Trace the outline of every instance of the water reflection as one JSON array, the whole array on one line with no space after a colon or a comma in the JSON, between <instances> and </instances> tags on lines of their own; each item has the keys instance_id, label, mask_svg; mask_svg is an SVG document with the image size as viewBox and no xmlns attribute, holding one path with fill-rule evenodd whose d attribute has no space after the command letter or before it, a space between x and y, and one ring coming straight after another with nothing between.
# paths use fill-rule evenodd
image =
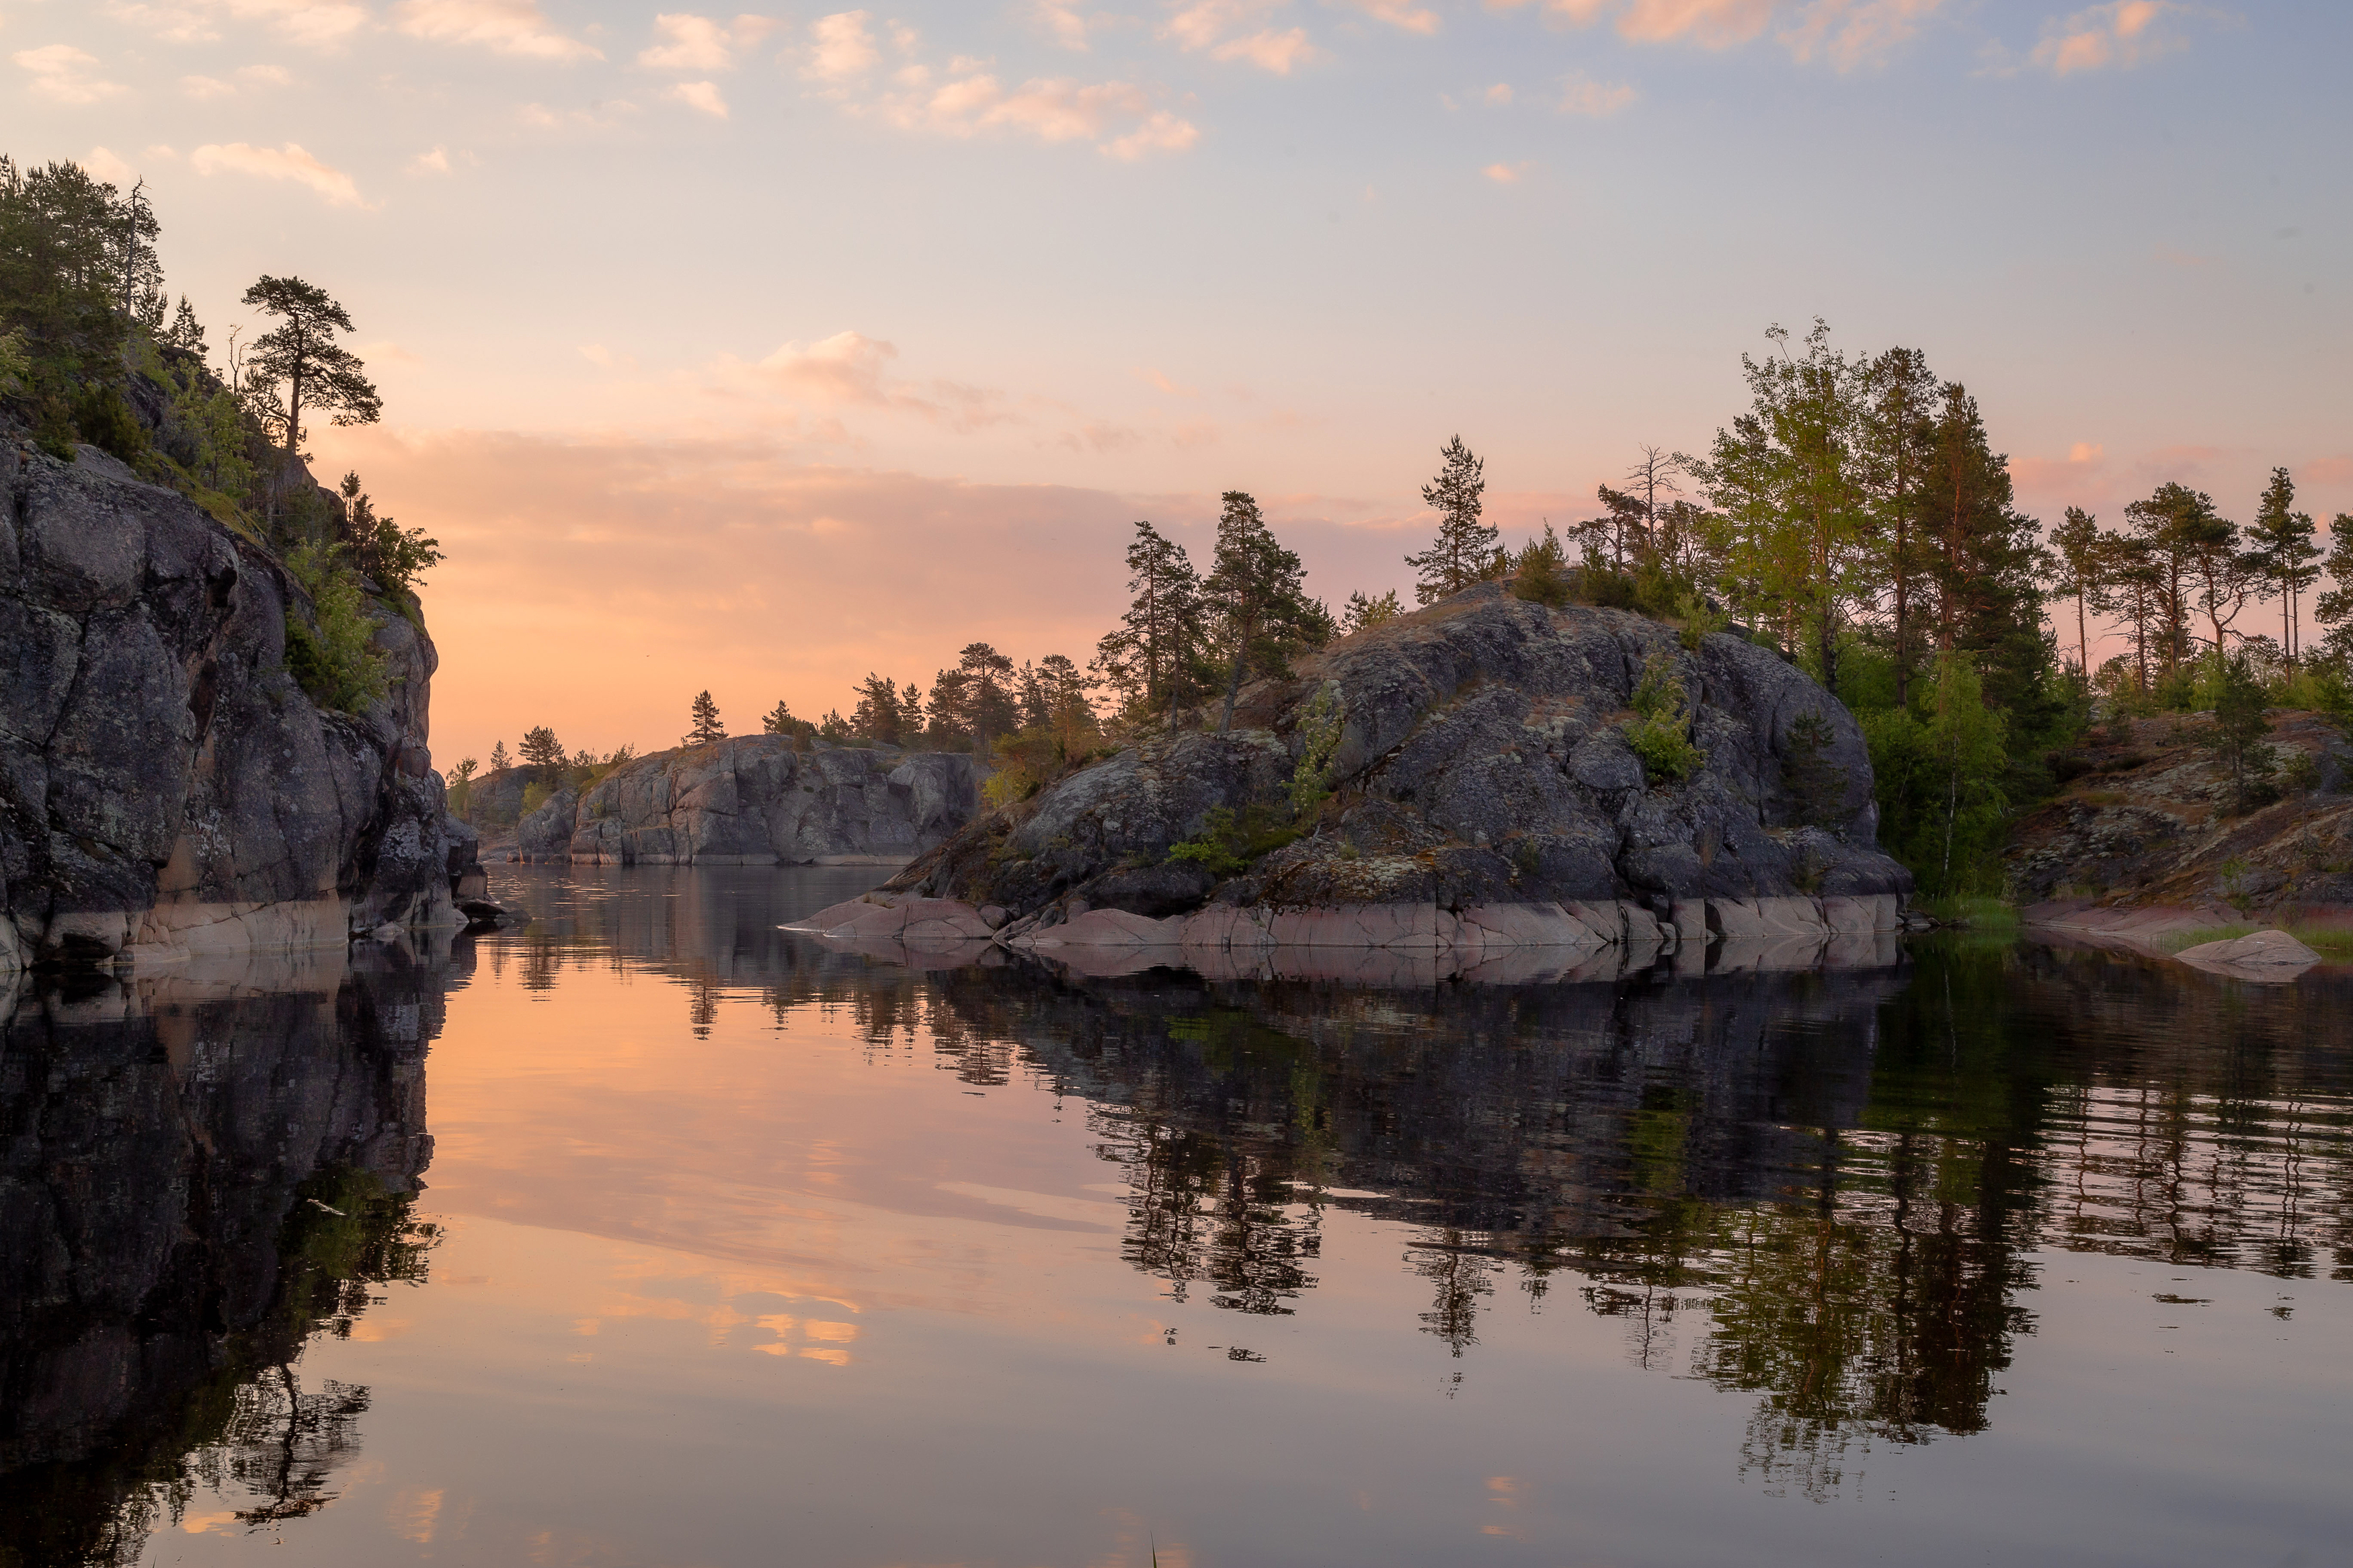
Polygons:
<instances>
[{"instance_id":1,"label":"water reflection","mask_svg":"<svg viewBox=\"0 0 2353 1568\"><path fill-rule=\"evenodd\" d=\"M235 1522L259 1531L324 1507L353 1455L368 1389L302 1374L301 1348L313 1333L353 1336L390 1282L423 1280L435 1231L411 1215L417 1177L429 1160L421 1069L444 1000L440 965L385 955L355 971L336 953L118 982L87 975L22 994L0 1038L0 1563L33 1564L132 1562L159 1520L177 1520L198 1486L240 1498Z\"/></svg>"},{"instance_id":2,"label":"water reflection","mask_svg":"<svg viewBox=\"0 0 2353 1568\"><path fill-rule=\"evenodd\" d=\"M490 1371L553 1403L555 1373L516 1370L526 1353L576 1374L646 1324L677 1323L692 1341L607 1405L565 1405L600 1438L542 1433L559 1470L615 1452L658 1469L676 1431L747 1420L744 1363L859 1383L860 1395L759 1394L858 1466L938 1423L952 1458L829 1503L848 1521L807 1560L869 1562L865 1520L990 1470L1006 1405L955 1405L986 1356L1085 1391L1019 1431L1040 1451L1114 1405L1194 1453L1239 1445L1244 1418L1100 1353L1102 1343L1200 1346L1294 1402L1261 1423L1348 1399L1403 1433L1429 1431L1544 1371L1552 1402L1498 1428L1523 1453L1557 1447L1592 1368L1568 1380L1532 1345L1591 1345L1665 1408L1689 1391L1737 1417L1701 1452L1662 1415L1615 1405L1619 1442L1672 1456L1673 1487L1852 1498L1862 1457L1887 1448L1945 1455L2016 1421L2020 1372L2063 1324L2066 1286L2104 1258L2182 1346L2212 1358L2247 1334L2203 1312L2221 1271L2259 1279L2281 1328L2353 1279L2353 982L2327 971L2274 988L2059 948L1927 943L1892 968L1641 973L1575 984L1216 980L1169 968L1092 977L989 952L907 962L836 951L776 927L856 890L870 874L632 870L522 879L533 924L439 952L34 998L1 1040L0 1563L129 1562L158 1519L227 1505L234 1528L332 1555L351 1545L356 1447L390 1407L362 1357L320 1352L391 1331L380 1301L468 1243L550 1323L474 1342L446 1328L417 1356L461 1368L409 1389L406 1419L428 1433L501 1411L460 1388ZM1028 1517L976 1519L967 1502L910 1562L987 1557L965 1538L998 1531L1008 1560L1092 1560L1030 1546ZM433 1056L440 1153L426 1206L423 1064L449 1009L467 1011ZM1487 1508L1534 1510L1525 1478L1481 1472ZM691 1528L756 1527L760 1510L720 1498ZM2110 1467L2106 1431L2049 1450ZM744 1563L773 1556L688 1542L669 1556ZM442 1483L395 1457L396 1485L438 1500ZM1436 1372L1407 1397L1380 1381L1403 1363ZM647 1486L686 1494L711 1449ZM1290 1552L1249 1561L1331 1561L1336 1536ZM1441 1561L1402 1539L1363 1561ZM622 1249L595 1266L551 1236ZM1305 1416L1286 1439L1340 1447ZM1411 1453L1392 1485L1438 1467ZM1000 1336L951 1340L949 1318ZM1292 1506L1282 1459L1263 1479Z\"/></svg>"},{"instance_id":3,"label":"water reflection","mask_svg":"<svg viewBox=\"0 0 2353 1568\"><path fill-rule=\"evenodd\" d=\"M1818 1497L1836 1489L1852 1447L1983 1431L2017 1336L2032 1332L2039 1254L2050 1249L2353 1281L2348 1008L2353 977L2319 973L2293 987L2258 988L2114 954L1980 942L1923 943L1897 967L1677 974L1671 965L1609 984L1375 988L1297 981L1215 982L1176 970L1092 977L992 952L926 972L775 932L768 904L704 881L651 906L576 890L524 940L546 984L565 963L635 959L679 973L699 1033L732 982L784 1019L806 1006L846 1010L872 1047L928 1049L963 1082L986 1089L1019 1079L1079 1102L1126 1193L1122 1256L1180 1303L1198 1296L1238 1314L1293 1315L1314 1287L1325 1213L1348 1209L1407 1226L1406 1261L1430 1290L1419 1327L1463 1359L1500 1301L1544 1301L1556 1276L1572 1279L1582 1309L1623 1324L1630 1361L1757 1396L1743 1468Z\"/></svg>"}]
</instances>

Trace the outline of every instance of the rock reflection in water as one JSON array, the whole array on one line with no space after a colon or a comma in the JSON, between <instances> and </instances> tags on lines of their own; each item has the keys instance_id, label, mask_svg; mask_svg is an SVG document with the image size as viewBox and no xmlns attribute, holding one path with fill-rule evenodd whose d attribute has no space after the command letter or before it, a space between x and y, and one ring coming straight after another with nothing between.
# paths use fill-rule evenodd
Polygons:
<instances>
[{"instance_id":1,"label":"rock reflection in water","mask_svg":"<svg viewBox=\"0 0 2353 1568\"><path fill-rule=\"evenodd\" d=\"M2353 1280L2353 1163L2348 1163L2348 979L2322 977L2260 993L2163 963L2040 948L1925 943L1910 962L1795 972L1711 963L1573 984L1438 984L1408 969L1390 988L1303 979L1217 980L1171 967L1091 974L995 951L850 952L774 931L774 910L703 881L660 900L607 900L593 888L530 936L519 959L531 984L553 984L566 963L649 963L681 978L698 1032L727 995L758 995L780 1020L808 1005L844 1008L877 1049L926 1049L976 1089L1023 1079L1083 1104L1102 1157L1120 1168L1128 1194L1121 1255L1177 1299L1268 1318L1306 1310L1330 1211L1352 1210L1406 1226L1408 1266L1429 1284L1419 1326L1474 1369L1482 1318L1510 1300L1550 1310L1555 1280L1571 1281L1577 1308L1623 1324L1630 1361L1757 1397L1742 1463L1771 1486L1825 1495L1840 1486L1854 1447L1983 1431L2017 1336L2032 1332L2040 1260L2059 1250L2114 1252L2164 1263Z\"/></svg>"},{"instance_id":2,"label":"rock reflection in water","mask_svg":"<svg viewBox=\"0 0 2353 1568\"><path fill-rule=\"evenodd\" d=\"M301 1374L301 1346L315 1332L349 1336L388 1281L422 1279L435 1233L409 1213L432 1143L424 1130L423 1058L441 1019L442 964L402 952L347 963L341 951L193 968L124 983L89 975L21 993L0 1034L0 1563L34 1564L131 1562L159 1519L175 1517L198 1484L248 1500L237 1521L260 1530L324 1507L355 1450L368 1390Z\"/></svg>"}]
</instances>

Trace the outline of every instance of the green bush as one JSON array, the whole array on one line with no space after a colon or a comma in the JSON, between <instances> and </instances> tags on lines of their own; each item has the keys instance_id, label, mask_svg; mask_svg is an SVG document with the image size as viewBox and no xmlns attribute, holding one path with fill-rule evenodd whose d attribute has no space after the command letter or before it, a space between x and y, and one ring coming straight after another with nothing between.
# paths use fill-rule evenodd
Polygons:
<instances>
[{"instance_id":1,"label":"green bush","mask_svg":"<svg viewBox=\"0 0 2353 1568\"><path fill-rule=\"evenodd\" d=\"M72 421L81 439L127 462L136 459L149 446L146 432L115 387L100 384L88 387L73 405Z\"/></svg>"},{"instance_id":2,"label":"green bush","mask_svg":"<svg viewBox=\"0 0 2353 1568\"><path fill-rule=\"evenodd\" d=\"M327 546L301 545L290 552L286 563L290 575L311 595L311 614L306 618L299 603L290 605L286 614L286 667L308 696L321 707L356 714L383 697L388 686L384 657L370 645L375 626L355 577Z\"/></svg>"},{"instance_id":3,"label":"green bush","mask_svg":"<svg viewBox=\"0 0 2353 1568\"><path fill-rule=\"evenodd\" d=\"M1256 804L1238 811L1225 807L1213 808L1206 815L1203 831L1194 838L1174 845L1168 852L1168 863L1198 864L1220 879L1240 873L1258 858L1301 837L1300 828L1282 821L1272 807Z\"/></svg>"},{"instance_id":4,"label":"green bush","mask_svg":"<svg viewBox=\"0 0 2353 1568\"><path fill-rule=\"evenodd\" d=\"M1687 699L1676 658L1662 651L1650 656L1629 702L1639 717L1626 722L1623 731L1630 748L1642 763L1648 782L1683 781L1704 762L1704 752L1691 741Z\"/></svg>"}]
</instances>

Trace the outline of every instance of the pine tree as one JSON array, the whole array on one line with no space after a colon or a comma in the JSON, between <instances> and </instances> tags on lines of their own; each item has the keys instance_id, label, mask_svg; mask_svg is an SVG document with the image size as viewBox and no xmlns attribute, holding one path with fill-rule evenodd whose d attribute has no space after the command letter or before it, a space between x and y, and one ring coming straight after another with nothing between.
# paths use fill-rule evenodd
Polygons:
<instances>
[{"instance_id":1,"label":"pine tree","mask_svg":"<svg viewBox=\"0 0 2353 1568\"><path fill-rule=\"evenodd\" d=\"M1139 521L1125 556L1131 601L1117 628L1100 640L1092 666L1103 684L1119 694L1121 714L1131 723L1174 712L1180 702L1198 696L1198 670L1204 631L1200 581L1183 547L1161 535L1149 521Z\"/></svg>"},{"instance_id":2,"label":"pine tree","mask_svg":"<svg viewBox=\"0 0 2353 1568\"><path fill-rule=\"evenodd\" d=\"M1458 434L1442 449L1442 470L1421 492L1425 504L1440 511L1439 530L1429 550L1404 557L1417 574L1417 599L1424 605L1444 598L1484 578L1490 571L1500 531L1482 522L1483 461L1468 451Z\"/></svg>"},{"instance_id":3,"label":"pine tree","mask_svg":"<svg viewBox=\"0 0 2353 1568\"><path fill-rule=\"evenodd\" d=\"M501 739L495 743L491 755L490 767L492 772L502 772L514 765Z\"/></svg>"},{"instance_id":4,"label":"pine tree","mask_svg":"<svg viewBox=\"0 0 2353 1568\"><path fill-rule=\"evenodd\" d=\"M2330 628L2325 644L2331 657L2339 662L2353 666L2353 514L2339 512L2330 523L2330 548L2323 566L2334 586L2318 596L2314 606L2314 619Z\"/></svg>"},{"instance_id":5,"label":"pine tree","mask_svg":"<svg viewBox=\"0 0 2353 1568\"><path fill-rule=\"evenodd\" d=\"M2314 542L2316 529L2310 514L2294 511L2295 488L2288 469L2275 467L2248 535L2247 569L2281 599L2283 621L2282 648L2289 668L2294 669L2300 651L2299 597L2319 579L2317 562L2323 553Z\"/></svg>"},{"instance_id":6,"label":"pine tree","mask_svg":"<svg viewBox=\"0 0 2353 1568\"><path fill-rule=\"evenodd\" d=\"M2161 658L2175 623L2166 588L2163 566L2144 531L2098 535L2091 607L2094 612L2118 617L2134 637L2135 692L2145 698L2149 691L2151 655L2154 649Z\"/></svg>"},{"instance_id":7,"label":"pine tree","mask_svg":"<svg viewBox=\"0 0 2353 1568\"><path fill-rule=\"evenodd\" d=\"M243 358L248 395L261 405L271 427L282 433L282 445L290 462L300 451L305 412L328 412L335 426L375 424L382 412L379 394L364 374L364 362L336 342L336 333L354 331L347 310L320 289L299 279L264 276L247 290L242 300L280 320L280 324L256 340Z\"/></svg>"},{"instance_id":8,"label":"pine tree","mask_svg":"<svg viewBox=\"0 0 2353 1568\"><path fill-rule=\"evenodd\" d=\"M1713 503L1725 514L1726 587L1753 625L1776 627L1785 648L1810 641L1820 679L1835 691L1841 635L1870 584L1868 497L1852 454L1862 397L1862 370L1830 345L1828 326L1818 318L1799 354L1790 352L1788 331L1777 326L1767 331L1777 351L1761 362L1742 356L1752 408L1717 434L1709 459L1695 468Z\"/></svg>"},{"instance_id":9,"label":"pine tree","mask_svg":"<svg viewBox=\"0 0 2353 1568\"><path fill-rule=\"evenodd\" d=\"M180 298L172 323L163 341L169 346L193 353L202 360L207 353L205 332L184 293Z\"/></svg>"},{"instance_id":10,"label":"pine tree","mask_svg":"<svg viewBox=\"0 0 2353 1568\"><path fill-rule=\"evenodd\" d=\"M2161 586L2165 616L2162 649L2167 675L2177 672L2189 657L2192 637L2191 616L2204 564L2219 558L2235 559L2235 527L2220 517L2210 497L2171 481L2158 486L2149 498L2128 504L2126 512L2144 543ZM2220 644L2221 620L2218 605L2215 617L2216 643Z\"/></svg>"},{"instance_id":11,"label":"pine tree","mask_svg":"<svg viewBox=\"0 0 2353 1568\"><path fill-rule=\"evenodd\" d=\"M726 735L718 709L707 689L699 693L691 705L691 725L689 732L682 738L682 745L698 746L724 740Z\"/></svg>"},{"instance_id":12,"label":"pine tree","mask_svg":"<svg viewBox=\"0 0 2353 1568\"><path fill-rule=\"evenodd\" d=\"M566 759L565 750L550 726L539 726L527 731L521 744L521 757L523 763L545 769L563 766Z\"/></svg>"},{"instance_id":13,"label":"pine tree","mask_svg":"<svg viewBox=\"0 0 2353 1568\"><path fill-rule=\"evenodd\" d=\"M1341 620L1342 635L1351 635L1383 625L1398 618L1406 613L1396 591L1391 589L1377 598L1369 597L1361 592L1352 592L1345 607Z\"/></svg>"},{"instance_id":14,"label":"pine tree","mask_svg":"<svg viewBox=\"0 0 2353 1568\"><path fill-rule=\"evenodd\" d=\"M1205 602L1216 617L1219 649L1229 662L1226 698L1218 732L1228 733L1245 673L1253 668L1264 676L1287 676L1292 656L1328 641L1335 630L1327 610L1303 592L1303 568L1296 553L1281 546L1268 528L1254 499L1245 492L1225 492L1212 571L1203 585Z\"/></svg>"},{"instance_id":15,"label":"pine tree","mask_svg":"<svg viewBox=\"0 0 2353 1568\"><path fill-rule=\"evenodd\" d=\"M2061 567L2059 592L2074 599L2077 612L2079 652L2078 668L2087 681L2091 672L2088 661L2088 607L2100 595L2104 585L2103 573L2111 553L2103 548L2104 536L2098 529L2095 517L2073 505L2065 510L2064 520L2052 532L2052 542Z\"/></svg>"},{"instance_id":16,"label":"pine tree","mask_svg":"<svg viewBox=\"0 0 2353 1568\"><path fill-rule=\"evenodd\" d=\"M1873 568L1887 595L1889 646L1895 668L1897 703L1906 703L1922 647L1917 617L1924 600L1922 538L1927 481L1936 459L1935 407L1938 387L1921 351L1896 348L1868 361L1862 372L1862 405L1856 444L1869 514Z\"/></svg>"},{"instance_id":17,"label":"pine tree","mask_svg":"<svg viewBox=\"0 0 2353 1568\"><path fill-rule=\"evenodd\" d=\"M1016 670L1011 659L985 642L974 642L962 649L956 673L963 677L960 692L962 729L971 736L976 754L987 755L995 737L1018 729L1019 714L1011 681ZM935 680L935 697L940 683Z\"/></svg>"},{"instance_id":18,"label":"pine tree","mask_svg":"<svg viewBox=\"0 0 2353 1568\"><path fill-rule=\"evenodd\" d=\"M854 689L859 698L849 721L850 728L856 735L884 744L902 744L902 707L895 680L871 673Z\"/></svg>"}]
</instances>

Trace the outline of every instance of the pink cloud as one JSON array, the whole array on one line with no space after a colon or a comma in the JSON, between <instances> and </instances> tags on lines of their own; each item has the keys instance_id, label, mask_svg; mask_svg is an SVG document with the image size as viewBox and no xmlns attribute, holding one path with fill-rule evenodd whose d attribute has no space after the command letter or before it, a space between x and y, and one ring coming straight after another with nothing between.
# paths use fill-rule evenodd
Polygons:
<instances>
[{"instance_id":1,"label":"pink cloud","mask_svg":"<svg viewBox=\"0 0 2353 1568\"><path fill-rule=\"evenodd\" d=\"M603 58L602 53L592 46L557 32L533 0L404 0L395 11L399 30L409 36L432 41L484 47L499 53L554 61Z\"/></svg>"},{"instance_id":2,"label":"pink cloud","mask_svg":"<svg viewBox=\"0 0 2353 1568\"><path fill-rule=\"evenodd\" d=\"M290 181L314 191L331 205L366 207L351 175L321 161L292 142L278 149L235 143L199 145L190 155L191 164L198 174L234 173L271 180Z\"/></svg>"},{"instance_id":3,"label":"pink cloud","mask_svg":"<svg viewBox=\"0 0 2353 1568\"><path fill-rule=\"evenodd\" d=\"M2086 70L2131 68L2187 45L2158 26L2168 16L2187 9L2168 0L2111 0L2050 25L2030 58L2030 63L2062 77Z\"/></svg>"}]
</instances>

